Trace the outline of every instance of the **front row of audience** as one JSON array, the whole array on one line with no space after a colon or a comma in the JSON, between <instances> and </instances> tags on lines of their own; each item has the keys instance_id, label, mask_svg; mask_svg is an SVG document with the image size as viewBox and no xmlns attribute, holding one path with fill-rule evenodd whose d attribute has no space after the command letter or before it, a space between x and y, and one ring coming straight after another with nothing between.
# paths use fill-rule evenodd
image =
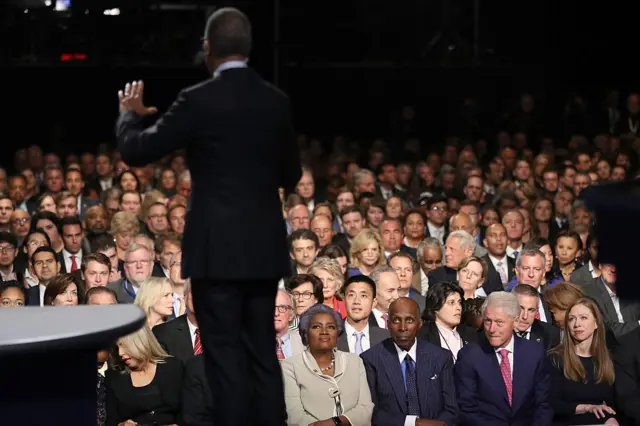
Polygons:
<instances>
[{"instance_id":1,"label":"front row of audience","mask_svg":"<svg viewBox=\"0 0 640 426\"><path fill-rule=\"evenodd\" d=\"M551 346L545 337L535 338L537 320L533 319L538 293L532 287L520 284L510 292L491 292L481 307L481 331L462 323L464 290L452 282L432 284L426 296L426 307L422 315L416 301L402 296L389 304L386 336L371 341L373 324L355 328L351 317L358 318L357 310L369 316L376 297L376 284L371 278L361 275L348 279L342 289L349 314L346 322L335 308L323 303L321 295L298 284L292 294L280 289L275 299L274 322L278 336L274 345L282 366L288 425L344 425L547 425L626 424L635 413L627 401L637 401L637 383L633 383L634 374L614 363L603 318L595 302L578 294L563 312L562 332ZM107 350L98 354L98 425L128 426L146 424L177 425L211 425L212 400L204 376L204 367L188 282L185 288L186 314L160 326L171 315L173 299L170 287L156 278L141 286L135 302L147 313L148 324L136 333L120 338L109 359ZM54 276L42 298L45 305L115 304L117 295L107 287L94 287L81 296L71 274ZM29 295L19 283L5 282L0 290L1 307L25 306ZM624 357L637 350L638 338L629 336L618 349ZM175 339L182 330L192 337L188 345ZM300 310L296 300L314 302ZM177 349L182 345L189 348L186 354ZM624 406L626 416L615 409Z\"/></svg>"}]
</instances>

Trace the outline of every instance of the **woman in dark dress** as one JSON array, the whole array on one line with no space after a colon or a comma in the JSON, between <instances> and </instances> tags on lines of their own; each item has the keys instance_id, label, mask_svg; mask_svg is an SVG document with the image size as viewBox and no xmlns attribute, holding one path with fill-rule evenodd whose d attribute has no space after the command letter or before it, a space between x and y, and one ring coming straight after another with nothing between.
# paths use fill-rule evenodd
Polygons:
<instances>
[{"instance_id":1,"label":"woman in dark dress","mask_svg":"<svg viewBox=\"0 0 640 426\"><path fill-rule=\"evenodd\" d=\"M118 342L118 355L124 366L121 371L109 370L105 378L107 394L107 426L154 425L178 425L183 375L183 366L180 361L168 355L162 348L148 327L145 326L138 331L122 338Z\"/></svg>"},{"instance_id":2,"label":"woman in dark dress","mask_svg":"<svg viewBox=\"0 0 640 426\"><path fill-rule=\"evenodd\" d=\"M455 363L459 351L464 345L477 340L477 331L461 323L464 291L457 284L450 282L440 282L430 286L426 295L425 308L423 315L424 323L419 332L419 337L451 352Z\"/></svg>"},{"instance_id":3,"label":"woman in dark dress","mask_svg":"<svg viewBox=\"0 0 640 426\"><path fill-rule=\"evenodd\" d=\"M605 342L605 328L601 314L594 302L587 298L581 298L570 306L565 317L563 343L551 350L550 355L553 366L551 373L551 402L555 413L554 425L572 425L619 424L615 417L613 384L615 379L614 367Z\"/></svg>"}]
</instances>

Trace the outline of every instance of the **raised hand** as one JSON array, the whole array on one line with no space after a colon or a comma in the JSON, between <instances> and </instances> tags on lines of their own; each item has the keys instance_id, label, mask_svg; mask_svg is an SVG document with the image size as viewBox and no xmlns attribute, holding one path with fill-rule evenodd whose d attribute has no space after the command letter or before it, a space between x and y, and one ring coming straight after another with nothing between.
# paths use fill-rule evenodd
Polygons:
<instances>
[{"instance_id":1,"label":"raised hand","mask_svg":"<svg viewBox=\"0 0 640 426\"><path fill-rule=\"evenodd\" d=\"M124 90L119 91L118 95L120 106L120 113L132 111L136 113L137 115L142 117L155 114L158 111L156 107L146 107L143 102L143 96L144 84L142 80L126 84Z\"/></svg>"}]
</instances>

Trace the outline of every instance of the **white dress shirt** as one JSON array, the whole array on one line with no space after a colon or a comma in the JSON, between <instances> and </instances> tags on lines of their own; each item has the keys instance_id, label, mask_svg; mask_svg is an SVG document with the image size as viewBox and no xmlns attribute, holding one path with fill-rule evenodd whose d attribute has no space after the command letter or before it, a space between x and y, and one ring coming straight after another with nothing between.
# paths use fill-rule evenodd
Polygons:
<instances>
[{"instance_id":1,"label":"white dress shirt","mask_svg":"<svg viewBox=\"0 0 640 426\"><path fill-rule=\"evenodd\" d=\"M382 318L383 312L380 311L375 308L371 310L372 311L380 328L387 329L387 322Z\"/></svg>"},{"instance_id":2,"label":"white dress shirt","mask_svg":"<svg viewBox=\"0 0 640 426\"><path fill-rule=\"evenodd\" d=\"M34 287L38 285L39 283L37 276L31 275L29 268L26 268L24 273L24 277L25 281L29 286L30 287Z\"/></svg>"},{"instance_id":3,"label":"white dress shirt","mask_svg":"<svg viewBox=\"0 0 640 426\"><path fill-rule=\"evenodd\" d=\"M489 259L498 273L501 279L503 286L507 284L509 280L508 265L508 260L506 255L501 259L499 259L490 254L488 254ZM505 277L506 281L502 281L503 276ZM501 270L502 271L504 275L501 274ZM500 263L500 266L497 264Z\"/></svg>"},{"instance_id":4,"label":"white dress shirt","mask_svg":"<svg viewBox=\"0 0 640 426\"><path fill-rule=\"evenodd\" d=\"M519 255L523 249L523 244L521 244L517 249L513 249L510 245L507 245L506 250L506 252L507 256L515 259L514 252L517 251Z\"/></svg>"},{"instance_id":5,"label":"white dress shirt","mask_svg":"<svg viewBox=\"0 0 640 426\"><path fill-rule=\"evenodd\" d=\"M417 371L417 338L412 347L407 351L403 350L394 343L395 349L396 349L400 365L402 365L405 360L407 353L410 356L416 366ZM419 416L411 415L407 415L405 418L404 426L415 426L416 421Z\"/></svg>"},{"instance_id":6,"label":"white dress shirt","mask_svg":"<svg viewBox=\"0 0 640 426\"><path fill-rule=\"evenodd\" d=\"M190 334L191 341L192 345L192 347L195 347L196 331L197 327L193 324L191 322L187 316L187 322Z\"/></svg>"},{"instance_id":7,"label":"white dress shirt","mask_svg":"<svg viewBox=\"0 0 640 426\"><path fill-rule=\"evenodd\" d=\"M591 260L589 260L588 263L588 269L591 274L592 278L599 278L599 275L597 275L596 271L593 264Z\"/></svg>"},{"instance_id":8,"label":"white dress shirt","mask_svg":"<svg viewBox=\"0 0 640 426\"><path fill-rule=\"evenodd\" d=\"M354 334L359 332L350 325L348 321L345 320L344 325L347 340L350 354L351 353L355 354L356 338ZM364 334L361 340L361 344L363 352L369 349L371 345L369 329L369 324L360 332L364 333Z\"/></svg>"},{"instance_id":9,"label":"white dress shirt","mask_svg":"<svg viewBox=\"0 0 640 426\"><path fill-rule=\"evenodd\" d=\"M614 293L601 279L601 285L604 285L605 288L610 297L618 318L618 322L620 323L624 323L625 322L621 311L620 302L619 298L616 293Z\"/></svg>"},{"instance_id":10,"label":"white dress shirt","mask_svg":"<svg viewBox=\"0 0 640 426\"><path fill-rule=\"evenodd\" d=\"M444 244L445 227L444 226L438 227L433 226L428 220L427 222L427 226L429 233L430 236L435 238L439 240L441 244Z\"/></svg>"},{"instance_id":11,"label":"white dress shirt","mask_svg":"<svg viewBox=\"0 0 640 426\"><path fill-rule=\"evenodd\" d=\"M457 360L457 356L459 351L462 347L462 341L461 337L457 331L448 329L439 325L436 321L436 326L439 332L441 338L440 340L442 348L450 351L453 355L454 361Z\"/></svg>"},{"instance_id":12,"label":"white dress shirt","mask_svg":"<svg viewBox=\"0 0 640 426\"><path fill-rule=\"evenodd\" d=\"M542 299L541 294L538 298L538 310L540 318L540 321L547 323L549 322L546 316ZM538 293L540 294L542 287L538 287Z\"/></svg>"},{"instance_id":13,"label":"white dress shirt","mask_svg":"<svg viewBox=\"0 0 640 426\"><path fill-rule=\"evenodd\" d=\"M39 284L40 301L40 305L41 307L44 306L44 295L46 291L46 286Z\"/></svg>"},{"instance_id":14,"label":"white dress shirt","mask_svg":"<svg viewBox=\"0 0 640 426\"><path fill-rule=\"evenodd\" d=\"M67 273L72 272L71 268L72 264L71 256L75 256L76 258L76 265L78 269L81 269L82 255L82 250L79 250L76 254L72 254L65 249L62 250L63 259Z\"/></svg>"},{"instance_id":15,"label":"white dress shirt","mask_svg":"<svg viewBox=\"0 0 640 426\"><path fill-rule=\"evenodd\" d=\"M427 274L426 275L422 269L420 269L421 285L421 293L424 297L428 291L429 287L429 282Z\"/></svg>"},{"instance_id":16,"label":"white dress shirt","mask_svg":"<svg viewBox=\"0 0 640 426\"><path fill-rule=\"evenodd\" d=\"M499 352L502 349L506 349L509 351L508 354L508 358L510 366L510 373L513 379L514 357L513 358L514 347L514 337L512 336L509 343L503 348L494 348L498 362L499 366L502 361L502 357Z\"/></svg>"}]
</instances>

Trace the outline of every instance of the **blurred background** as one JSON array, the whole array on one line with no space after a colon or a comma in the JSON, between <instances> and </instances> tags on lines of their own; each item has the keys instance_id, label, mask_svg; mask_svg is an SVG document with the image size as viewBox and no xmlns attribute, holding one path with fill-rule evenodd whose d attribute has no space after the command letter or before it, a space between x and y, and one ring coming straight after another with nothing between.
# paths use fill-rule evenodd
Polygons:
<instances>
[{"instance_id":1,"label":"blurred background","mask_svg":"<svg viewBox=\"0 0 640 426\"><path fill-rule=\"evenodd\" d=\"M615 89L625 94L635 89L638 73L636 25L638 2L613 2L470 0L343 0L311 1L289 0L232 1L166 0L5 0L0 6L0 69L5 89L4 142L1 149L7 153L36 142L47 150L70 151L105 142L113 144L113 126L117 113L116 91L128 80L145 79L148 103L165 110L180 89L208 77L197 58L206 17L218 6L237 6L247 13L253 23L255 43L251 63L263 76L285 90L293 98L297 131L321 138L342 134L365 139L387 137L402 106L411 105L418 115L424 142L438 144L457 131L455 117L464 114L465 100L473 99L474 114L491 118L479 131L494 135L501 125L493 119L519 103L522 92L531 93L545 118L543 134L564 141L562 112L577 94L592 108L599 106L608 90Z\"/></svg>"}]
</instances>

